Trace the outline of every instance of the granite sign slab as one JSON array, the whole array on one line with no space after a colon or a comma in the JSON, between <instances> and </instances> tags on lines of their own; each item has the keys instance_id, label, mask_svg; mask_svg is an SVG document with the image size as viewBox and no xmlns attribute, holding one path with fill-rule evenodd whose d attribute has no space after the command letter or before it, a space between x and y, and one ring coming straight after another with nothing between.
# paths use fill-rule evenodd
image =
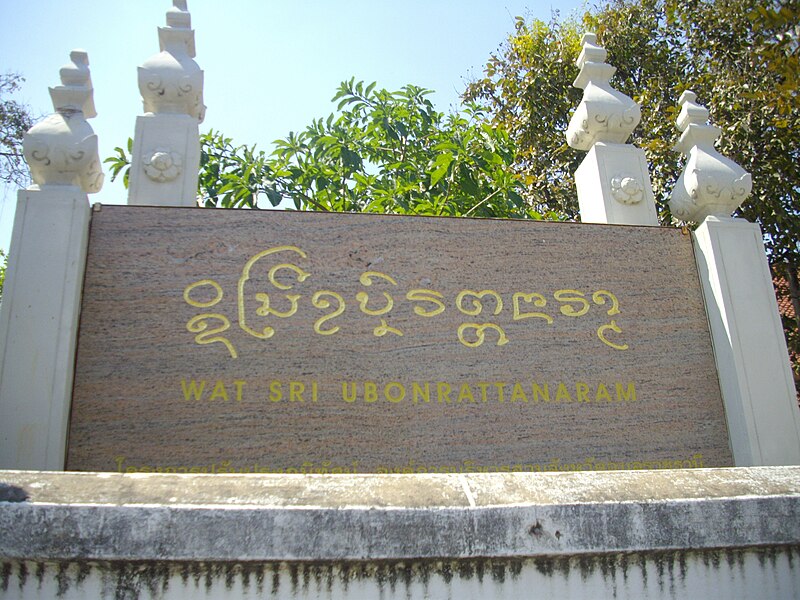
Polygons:
<instances>
[{"instance_id":1,"label":"granite sign slab","mask_svg":"<svg viewBox=\"0 0 800 600\"><path fill-rule=\"evenodd\" d=\"M732 460L691 238L679 229L516 221L285 212L103 206L93 212L81 315L67 463L67 469L109 471L348 473L587 470L727 466Z\"/></svg>"}]
</instances>

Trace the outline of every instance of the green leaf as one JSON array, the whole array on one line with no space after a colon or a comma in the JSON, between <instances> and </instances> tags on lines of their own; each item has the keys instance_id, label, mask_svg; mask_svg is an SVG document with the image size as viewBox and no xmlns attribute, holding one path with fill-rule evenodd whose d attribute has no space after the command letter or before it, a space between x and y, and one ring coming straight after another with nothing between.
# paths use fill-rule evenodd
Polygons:
<instances>
[{"instance_id":1,"label":"green leaf","mask_svg":"<svg viewBox=\"0 0 800 600\"><path fill-rule=\"evenodd\" d=\"M524 208L526 204L524 200L516 191L512 190L508 190L507 194L510 200L519 208ZM542 216L536 213L538 217Z\"/></svg>"}]
</instances>

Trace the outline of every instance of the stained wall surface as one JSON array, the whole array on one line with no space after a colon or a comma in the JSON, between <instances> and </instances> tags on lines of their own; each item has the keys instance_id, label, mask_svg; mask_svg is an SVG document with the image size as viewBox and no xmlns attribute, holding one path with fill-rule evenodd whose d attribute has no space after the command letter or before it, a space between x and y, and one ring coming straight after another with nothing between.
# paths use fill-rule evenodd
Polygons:
<instances>
[{"instance_id":1,"label":"stained wall surface","mask_svg":"<svg viewBox=\"0 0 800 600\"><path fill-rule=\"evenodd\" d=\"M0 472L0 598L186 598L191 597L276 598L797 598L800 588L800 466L660 471L540 474L303 476L299 475L193 475Z\"/></svg>"}]
</instances>

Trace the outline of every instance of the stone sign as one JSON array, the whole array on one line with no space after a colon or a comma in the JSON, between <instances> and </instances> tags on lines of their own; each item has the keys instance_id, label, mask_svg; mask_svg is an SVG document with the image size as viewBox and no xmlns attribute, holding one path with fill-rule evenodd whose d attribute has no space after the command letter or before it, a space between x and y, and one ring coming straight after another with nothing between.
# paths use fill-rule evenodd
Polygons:
<instances>
[{"instance_id":1,"label":"stone sign","mask_svg":"<svg viewBox=\"0 0 800 600\"><path fill-rule=\"evenodd\" d=\"M678 229L625 226L368 215L111 206L94 207L80 323L67 461L67 469L110 471L340 473L588 470L725 466L733 464L690 236Z\"/></svg>"}]
</instances>

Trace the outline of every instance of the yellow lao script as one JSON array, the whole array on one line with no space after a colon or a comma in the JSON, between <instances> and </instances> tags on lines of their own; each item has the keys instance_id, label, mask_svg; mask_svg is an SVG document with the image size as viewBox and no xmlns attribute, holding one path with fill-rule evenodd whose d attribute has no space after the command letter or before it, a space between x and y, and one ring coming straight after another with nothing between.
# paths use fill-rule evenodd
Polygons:
<instances>
[{"instance_id":1,"label":"yellow lao script","mask_svg":"<svg viewBox=\"0 0 800 600\"><path fill-rule=\"evenodd\" d=\"M409 303L415 316L423 320L433 320L449 310L456 310L463 318L454 332L457 342L469 348L477 348L488 342L500 347L510 343L504 320L525 321L546 327L555 327L560 320L585 317L593 307L603 311L608 318L621 313L618 297L608 290L583 291L574 289L559 289L547 294L531 290L522 290L503 295L492 289L462 289L450 297L434 289L424 288L402 289L393 275L373 270L362 271L358 279L359 291L350 295L331 289L318 289L305 296L296 292L294 286L313 277L307 253L298 247L287 245L269 248L254 255L245 263L238 280L236 301L238 326L243 332L257 339L267 340L273 337L280 321L293 318L307 319L309 329L318 336L333 336L341 332L344 325L341 318L349 310L357 310L357 314L372 320L372 334L377 337L403 337L405 332L392 318L392 312L402 303ZM221 303L225 295L222 286L213 279L205 278L190 284L183 290L183 299L191 306L205 311L190 318L185 327L194 335L194 342L199 345L222 344L234 360L239 354L228 333L232 321L222 313L208 311ZM595 328L597 341L617 351L629 350L622 329L614 317ZM265 268L270 290L250 291L248 283L255 268ZM256 326L248 311L253 309L255 316L270 319L269 324ZM370 288L379 282L383 291L376 293Z\"/></svg>"}]
</instances>

